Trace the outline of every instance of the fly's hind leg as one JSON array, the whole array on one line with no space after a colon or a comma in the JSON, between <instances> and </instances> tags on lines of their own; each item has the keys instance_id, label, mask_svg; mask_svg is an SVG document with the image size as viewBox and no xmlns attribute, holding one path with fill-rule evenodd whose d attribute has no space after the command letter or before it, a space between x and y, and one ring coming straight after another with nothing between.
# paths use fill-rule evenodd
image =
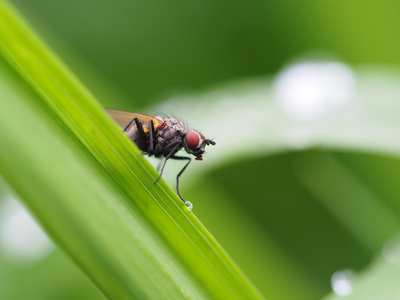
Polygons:
<instances>
[{"instance_id":1,"label":"fly's hind leg","mask_svg":"<svg viewBox=\"0 0 400 300\"><path fill-rule=\"evenodd\" d=\"M147 151L149 156L154 155L156 155L156 148L155 150L156 144L156 133L154 127L153 120L150 120L149 123L149 144L148 151Z\"/></svg>"},{"instance_id":2,"label":"fly's hind leg","mask_svg":"<svg viewBox=\"0 0 400 300\"><path fill-rule=\"evenodd\" d=\"M145 133L142 125L140 121L137 117L134 118L126 124L123 130L123 132L127 132L134 121L138 131L140 143L141 143L141 147L138 148L143 149L147 149L147 142Z\"/></svg>"}]
</instances>

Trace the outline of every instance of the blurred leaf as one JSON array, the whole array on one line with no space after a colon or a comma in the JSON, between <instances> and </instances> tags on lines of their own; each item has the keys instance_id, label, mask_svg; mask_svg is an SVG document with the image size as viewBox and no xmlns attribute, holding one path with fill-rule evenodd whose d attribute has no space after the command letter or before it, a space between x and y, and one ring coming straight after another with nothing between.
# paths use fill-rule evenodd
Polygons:
<instances>
[{"instance_id":1,"label":"blurred leaf","mask_svg":"<svg viewBox=\"0 0 400 300\"><path fill-rule=\"evenodd\" d=\"M399 246L399 240L397 239L394 244L390 244L391 249L385 249L383 259L381 256L373 262L367 269L357 276L351 276L347 278L338 278L338 282L336 282L336 295L332 294L323 299L330 300L335 300L340 299L349 300L372 299L378 299L393 300L398 299L400 291L399 286L400 275ZM339 280L343 280L340 283Z\"/></svg>"},{"instance_id":2,"label":"blurred leaf","mask_svg":"<svg viewBox=\"0 0 400 300\"><path fill-rule=\"evenodd\" d=\"M57 250L42 261L33 263L12 262L3 260L7 257L0 257L0 263L2 271L0 275L0 295L2 299L12 300L31 299L53 300L54 299L64 300L73 299L79 300L92 299L105 299L75 264L71 263L70 259Z\"/></svg>"},{"instance_id":3,"label":"blurred leaf","mask_svg":"<svg viewBox=\"0 0 400 300\"><path fill-rule=\"evenodd\" d=\"M385 242L400 231L400 192L397 177L400 171L398 128L399 124L399 72L395 69L371 68L360 68L354 71L358 90L341 110L332 112L316 120L297 119L289 115L281 106L274 93L275 81L265 78L237 81L215 86L201 93L173 97L158 107L158 111L173 111L177 115L182 115L193 124L201 124L203 133L215 135L218 147L214 148L202 163L194 163L182 179L183 185L182 192L196 203L196 210L207 226L258 286L266 297L275 298L284 293L287 299L317 299L329 291L332 273L342 269L362 270L378 252ZM298 279L290 291L283 289L288 281L293 283L294 277ZM209 191L210 196L205 197L197 191L200 187ZM167 181L172 182L177 169L173 169ZM209 210L217 205L219 209ZM263 284L266 280L270 285Z\"/></svg>"},{"instance_id":4,"label":"blurred leaf","mask_svg":"<svg viewBox=\"0 0 400 300\"><path fill-rule=\"evenodd\" d=\"M352 65L384 63L390 65L399 64L400 41L399 37L400 21L396 13L400 8L399 2L395 0L356 0L331 2L314 0L296 1L264 1L260 0L238 1L202 1L198 2L178 0L162 1L140 1L122 0L115 2L88 0L83 3L79 1L62 1L42 0L38 1L12 0L57 50L68 61L68 65L74 65L74 59L69 53L74 52L98 74L106 78L107 86L117 87L125 95L127 100L123 108L140 109L151 107L155 100L161 101L165 94L175 94L179 91L207 86L221 81L276 73L289 60L308 51L320 50L332 53ZM107 89L92 84L93 89L103 104L109 107L112 100L101 93ZM87 83L91 82L91 75L83 76L78 68L74 72L82 75ZM380 26L370 26L371 21ZM52 40L52 31L57 38Z\"/></svg>"},{"instance_id":5,"label":"blurred leaf","mask_svg":"<svg viewBox=\"0 0 400 300\"><path fill-rule=\"evenodd\" d=\"M396 180L392 180L400 170L400 160L396 157L372 154L318 151L314 150L284 153L256 158L243 158L239 161L220 167L203 176L199 176L188 188L187 184L184 190L196 204L196 210L205 223L238 263L267 298L275 298L282 294L284 299L318 299L329 291L331 277L334 272L344 269L359 271L370 263L371 258L380 252L384 243L399 232L399 218L393 206L397 189L397 205L400 192ZM204 197L196 192L200 185L216 197ZM288 282L292 282L290 291L284 288Z\"/></svg>"}]
</instances>

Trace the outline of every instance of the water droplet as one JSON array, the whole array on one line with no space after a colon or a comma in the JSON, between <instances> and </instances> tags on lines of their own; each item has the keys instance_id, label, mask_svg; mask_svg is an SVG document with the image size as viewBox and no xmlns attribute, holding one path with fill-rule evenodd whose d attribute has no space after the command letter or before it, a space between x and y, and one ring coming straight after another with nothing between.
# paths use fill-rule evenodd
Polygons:
<instances>
[{"instance_id":1,"label":"water droplet","mask_svg":"<svg viewBox=\"0 0 400 300\"><path fill-rule=\"evenodd\" d=\"M187 207L189 211L192 211L193 207L193 204L191 202L187 201L184 202L186 203L184 203L186 207Z\"/></svg>"},{"instance_id":2,"label":"water droplet","mask_svg":"<svg viewBox=\"0 0 400 300\"><path fill-rule=\"evenodd\" d=\"M400 262L400 236L398 236L386 242L383 247L382 253L383 257L386 261L390 263L399 264Z\"/></svg>"},{"instance_id":3,"label":"water droplet","mask_svg":"<svg viewBox=\"0 0 400 300\"><path fill-rule=\"evenodd\" d=\"M351 293L353 289L354 274L353 271L349 270L345 270L341 271L338 271L333 274L331 280L331 285L334 292L338 295L342 296L347 295Z\"/></svg>"}]
</instances>

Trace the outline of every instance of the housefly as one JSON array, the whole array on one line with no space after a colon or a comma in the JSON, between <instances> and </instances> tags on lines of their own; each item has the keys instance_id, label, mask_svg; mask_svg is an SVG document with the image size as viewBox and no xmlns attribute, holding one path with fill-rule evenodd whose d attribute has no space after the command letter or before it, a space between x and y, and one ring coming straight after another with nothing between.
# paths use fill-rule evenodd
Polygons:
<instances>
[{"instance_id":1,"label":"housefly","mask_svg":"<svg viewBox=\"0 0 400 300\"><path fill-rule=\"evenodd\" d=\"M179 178L185 170L191 161L191 157L185 156L177 156L176 153L183 147L188 154L194 155L196 160L202 160L205 150L205 146L217 144L213 140L205 138L199 131L189 129L182 121L175 118L170 118L152 117L144 114L111 109L107 109L107 113L123 128L124 133L136 144L139 149L149 156L161 157L165 157L159 176L155 182L156 184L161 177L166 163L169 159L184 160L188 161L177 175L176 182L177 195L185 204L185 200L181 196L179 190Z\"/></svg>"}]
</instances>

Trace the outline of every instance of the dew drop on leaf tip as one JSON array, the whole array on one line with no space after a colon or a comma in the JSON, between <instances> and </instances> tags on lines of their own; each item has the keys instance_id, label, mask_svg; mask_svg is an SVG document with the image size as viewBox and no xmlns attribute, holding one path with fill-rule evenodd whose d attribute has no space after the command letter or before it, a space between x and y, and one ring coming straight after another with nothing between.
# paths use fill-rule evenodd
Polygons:
<instances>
[{"instance_id":1,"label":"dew drop on leaf tip","mask_svg":"<svg viewBox=\"0 0 400 300\"><path fill-rule=\"evenodd\" d=\"M192 211L193 207L193 204L191 202L187 201L185 201L185 206L189 209L187 210Z\"/></svg>"}]
</instances>

